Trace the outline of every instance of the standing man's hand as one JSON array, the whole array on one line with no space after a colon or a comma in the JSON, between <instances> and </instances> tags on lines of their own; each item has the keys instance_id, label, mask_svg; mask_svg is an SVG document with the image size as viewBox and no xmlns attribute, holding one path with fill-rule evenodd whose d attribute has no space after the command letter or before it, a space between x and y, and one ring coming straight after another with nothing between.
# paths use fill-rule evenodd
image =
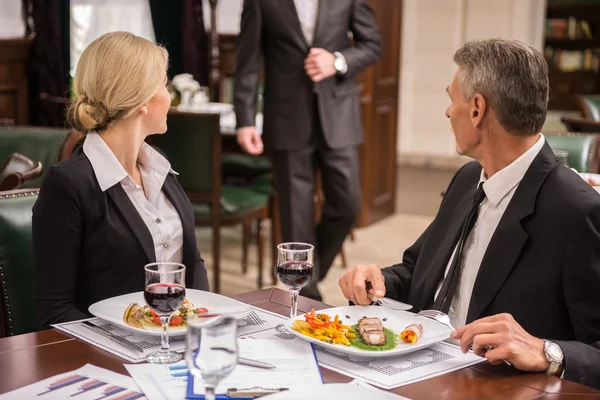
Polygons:
<instances>
[{"instance_id":1,"label":"standing man's hand","mask_svg":"<svg viewBox=\"0 0 600 400\"><path fill-rule=\"evenodd\" d=\"M380 298L384 298L386 290L384 278L379 267L373 263L369 265L359 265L353 268L339 278L339 285L346 299L350 300L357 305L367 305L371 304L371 298L375 297ZM372 287L367 294L366 286L366 282L370 282Z\"/></svg>"},{"instance_id":2,"label":"standing man's hand","mask_svg":"<svg viewBox=\"0 0 600 400\"><path fill-rule=\"evenodd\" d=\"M243 148L243 150L250 154L255 155L261 154L263 151L263 143L260 134L256 131L256 127L252 126L248 126L237 129L237 141L239 145Z\"/></svg>"},{"instance_id":3,"label":"standing man's hand","mask_svg":"<svg viewBox=\"0 0 600 400\"><path fill-rule=\"evenodd\" d=\"M304 63L304 68L307 74L313 82L319 82L324 79L334 76L337 72L334 65L335 55L321 48L311 48L307 57Z\"/></svg>"}]
</instances>

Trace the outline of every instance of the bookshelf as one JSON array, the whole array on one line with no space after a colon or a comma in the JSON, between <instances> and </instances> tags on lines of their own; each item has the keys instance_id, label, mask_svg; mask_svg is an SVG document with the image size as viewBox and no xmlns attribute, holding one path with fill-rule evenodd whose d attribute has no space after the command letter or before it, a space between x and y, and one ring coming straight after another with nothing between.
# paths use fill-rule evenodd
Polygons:
<instances>
[{"instance_id":1,"label":"bookshelf","mask_svg":"<svg viewBox=\"0 0 600 400\"><path fill-rule=\"evenodd\" d=\"M581 94L600 93L600 0L548 0L546 19L545 40L544 53L550 69L549 77L550 81L550 93L549 110L570 110L575 111L579 110L574 94Z\"/></svg>"}]
</instances>

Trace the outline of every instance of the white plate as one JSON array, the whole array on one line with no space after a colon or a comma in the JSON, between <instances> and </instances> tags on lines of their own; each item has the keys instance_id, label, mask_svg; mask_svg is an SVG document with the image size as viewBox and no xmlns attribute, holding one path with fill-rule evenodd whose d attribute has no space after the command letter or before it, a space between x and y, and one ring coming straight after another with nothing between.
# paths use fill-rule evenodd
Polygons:
<instances>
[{"instance_id":1,"label":"white plate","mask_svg":"<svg viewBox=\"0 0 600 400\"><path fill-rule=\"evenodd\" d=\"M378 389L372 388L368 388L351 384L333 383L334 384L316 385L308 386L301 389L293 389L262 397L264 400L301 400L299 399L324 400L340 399L349 400L362 400L370 398L380 400L398 400L407 398L395 394Z\"/></svg>"},{"instance_id":2,"label":"white plate","mask_svg":"<svg viewBox=\"0 0 600 400\"><path fill-rule=\"evenodd\" d=\"M418 316L408 311L397 311L377 306L346 306L321 310L317 313L327 314L333 319L336 313L345 325L355 325L361 317L377 317L381 319L384 327L393 331L398 335L409 325L415 323L422 323L424 333L415 344L409 344L402 341L398 338L398 344L396 348L390 350L376 351L363 350L353 346L347 346L340 344L330 344L302 334L291 328L292 321L288 320L285 324L287 330L299 337L318 345L327 350L342 354L359 357L378 358L384 358L407 354L450 338L450 329L437 321ZM303 314L296 317L296 319L305 321Z\"/></svg>"},{"instance_id":3,"label":"white plate","mask_svg":"<svg viewBox=\"0 0 600 400\"><path fill-rule=\"evenodd\" d=\"M129 304L134 302L142 305L146 305L142 291L110 298L93 304L88 309L90 313L97 317L107 321L124 329L138 333L156 336L161 336L161 329L158 325L155 329L142 329L130 326L123 321L123 315ZM235 315L238 319L242 318L250 314L251 309L248 305L238 301L221 295L199 290L191 289L186 289L186 299L189 301L197 308L203 307L208 309L210 313L226 313ZM184 335L186 331L186 327L169 327L169 336L180 336Z\"/></svg>"}]
</instances>

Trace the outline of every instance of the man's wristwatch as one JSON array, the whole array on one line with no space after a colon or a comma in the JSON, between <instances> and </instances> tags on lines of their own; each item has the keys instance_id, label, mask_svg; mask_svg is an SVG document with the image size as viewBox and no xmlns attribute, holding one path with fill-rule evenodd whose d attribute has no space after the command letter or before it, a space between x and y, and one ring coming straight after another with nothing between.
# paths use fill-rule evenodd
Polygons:
<instances>
[{"instance_id":1,"label":"man's wristwatch","mask_svg":"<svg viewBox=\"0 0 600 400\"><path fill-rule=\"evenodd\" d=\"M334 52L335 59L334 62L334 67L337 72L338 75L344 75L347 71L347 64L345 59L343 55L339 52Z\"/></svg>"},{"instance_id":2,"label":"man's wristwatch","mask_svg":"<svg viewBox=\"0 0 600 400\"><path fill-rule=\"evenodd\" d=\"M558 372L562 373L563 367L563 363L564 355L561 347L557 344L548 340L544 340L544 350L545 356L547 360L550 364L544 373L548 375L558 375Z\"/></svg>"}]
</instances>

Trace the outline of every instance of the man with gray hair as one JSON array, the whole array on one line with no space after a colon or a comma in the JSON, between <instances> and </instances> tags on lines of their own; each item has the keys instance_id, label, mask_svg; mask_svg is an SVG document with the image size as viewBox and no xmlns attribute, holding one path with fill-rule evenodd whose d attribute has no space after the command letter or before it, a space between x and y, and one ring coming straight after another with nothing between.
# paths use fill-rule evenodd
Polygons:
<instances>
[{"instance_id":1,"label":"man with gray hair","mask_svg":"<svg viewBox=\"0 0 600 400\"><path fill-rule=\"evenodd\" d=\"M547 63L537 50L516 40L492 39L469 41L455 53L454 59L458 68L447 90L451 102L446 113L455 136L457 152L476 160L462 167L450 182L436 218L414 244L404 252L402 263L381 269L375 265L359 265L340 277L339 284L346 298L357 304L369 304L373 299L385 296L413 304L415 313L423 309L438 309L448 314L455 329L452 335L466 353L470 348L493 364L508 361L519 370L543 372L600 388L600 195L573 171L562 166L540 132L546 116L549 88Z\"/></svg>"}]
</instances>

